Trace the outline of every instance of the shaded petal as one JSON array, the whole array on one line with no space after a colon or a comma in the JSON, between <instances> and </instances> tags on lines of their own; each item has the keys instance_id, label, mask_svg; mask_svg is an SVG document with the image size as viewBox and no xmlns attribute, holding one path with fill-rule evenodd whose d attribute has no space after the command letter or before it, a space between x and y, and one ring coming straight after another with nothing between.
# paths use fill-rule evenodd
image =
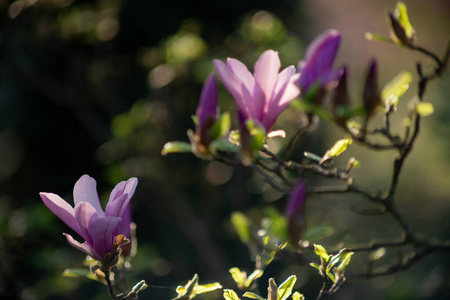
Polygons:
<instances>
[{"instance_id":1,"label":"shaded petal","mask_svg":"<svg viewBox=\"0 0 450 300\"><path fill-rule=\"evenodd\" d=\"M114 236L121 234L125 235L128 238L130 238L130 225L132 221L132 212L131 205L128 205L125 210L121 217L122 221L119 224L114 233Z\"/></svg>"},{"instance_id":2,"label":"shaded petal","mask_svg":"<svg viewBox=\"0 0 450 300\"><path fill-rule=\"evenodd\" d=\"M227 61L227 66L230 71L241 81L244 86L249 92L253 91L255 83L255 80L253 76L246 66L241 62L238 60L232 58L228 58Z\"/></svg>"},{"instance_id":3,"label":"shaded petal","mask_svg":"<svg viewBox=\"0 0 450 300\"><path fill-rule=\"evenodd\" d=\"M101 257L93 247L86 242L82 243L82 244L75 240L71 235L64 233L62 234L65 236L68 243L75 248L81 251L95 259L99 261L100 261L104 258L102 257Z\"/></svg>"},{"instance_id":4,"label":"shaded petal","mask_svg":"<svg viewBox=\"0 0 450 300\"><path fill-rule=\"evenodd\" d=\"M289 219L290 219L294 217L300 213L304 206L307 194L306 189L306 182L301 180L294 187L289 196L285 211L285 216Z\"/></svg>"},{"instance_id":5,"label":"shaded petal","mask_svg":"<svg viewBox=\"0 0 450 300\"><path fill-rule=\"evenodd\" d=\"M123 194L118 198L111 202L109 202L106 208L105 213L105 217L121 217L126 207L125 202L129 203L129 198L130 198L128 194Z\"/></svg>"},{"instance_id":6,"label":"shaded petal","mask_svg":"<svg viewBox=\"0 0 450 300\"><path fill-rule=\"evenodd\" d=\"M196 115L198 119L199 125L201 128L207 120L211 119L216 120L218 101L218 94L217 83L214 75L212 73L205 82L200 96L200 100L196 111Z\"/></svg>"},{"instance_id":7,"label":"shaded petal","mask_svg":"<svg viewBox=\"0 0 450 300\"><path fill-rule=\"evenodd\" d=\"M73 230L82 236L78 221L75 216L74 208L71 206L64 200L59 196L55 194L51 193L47 193L41 192L40 196L46 206L59 218L68 226Z\"/></svg>"},{"instance_id":8,"label":"shaded petal","mask_svg":"<svg viewBox=\"0 0 450 300\"><path fill-rule=\"evenodd\" d=\"M276 93L270 103L268 111L264 118L263 123L267 131L270 131L275 123L278 117L286 108L292 100L296 98L300 94L300 90L296 84L295 84L301 75L297 73L289 77L288 81L279 87L277 83ZM292 72L292 68L287 68L281 73L281 84L286 78L284 77ZM285 72L285 74L282 73Z\"/></svg>"},{"instance_id":9,"label":"shaded petal","mask_svg":"<svg viewBox=\"0 0 450 300\"><path fill-rule=\"evenodd\" d=\"M278 77L278 73L280 69L281 65L279 57L278 52L271 50L267 50L261 55L255 64L254 70L255 86L254 98L256 110L259 115L260 119L267 110L269 101L272 97L272 94L276 84Z\"/></svg>"},{"instance_id":10,"label":"shaded petal","mask_svg":"<svg viewBox=\"0 0 450 300\"><path fill-rule=\"evenodd\" d=\"M91 235L88 230L89 230L91 223L97 219L98 215L95 209L90 203L86 202L81 202L75 206L75 215L79 223L80 227L81 230L83 234L81 235L88 243L92 244L93 242L91 238Z\"/></svg>"},{"instance_id":11,"label":"shaded petal","mask_svg":"<svg viewBox=\"0 0 450 300\"><path fill-rule=\"evenodd\" d=\"M116 185L116 186L111 193L105 212L105 216L116 216L120 217L123 213L134 193L138 183L138 179L133 177L127 181L123 181ZM125 193L127 196L124 201L122 197ZM114 203L119 200L122 204Z\"/></svg>"},{"instance_id":12,"label":"shaded petal","mask_svg":"<svg viewBox=\"0 0 450 300\"><path fill-rule=\"evenodd\" d=\"M74 201L76 205L82 202L87 202L91 204L96 210L99 217L102 217L104 214L98 196L96 186L96 181L91 177L87 175L83 175L75 184L73 193L74 195Z\"/></svg>"},{"instance_id":13,"label":"shaded petal","mask_svg":"<svg viewBox=\"0 0 450 300\"><path fill-rule=\"evenodd\" d=\"M103 218L99 218L90 224L88 231L91 235L93 242L93 247L100 255L103 258L105 254L109 253L112 249L114 234L113 234L116 230L117 227L122 220L121 218L117 217L105 217Z\"/></svg>"}]
</instances>

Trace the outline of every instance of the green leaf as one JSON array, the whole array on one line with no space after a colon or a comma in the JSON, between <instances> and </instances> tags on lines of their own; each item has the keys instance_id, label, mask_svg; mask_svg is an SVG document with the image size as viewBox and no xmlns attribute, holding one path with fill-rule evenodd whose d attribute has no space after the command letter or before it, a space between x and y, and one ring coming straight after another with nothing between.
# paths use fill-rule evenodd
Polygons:
<instances>
[{"instance_id":1,"label":"green leaf","mask_svg":"<svg viewBox=\"0 0 450 300\"><path fill-rule=\"evenodd\" d=\"M434 107L432 103L426 102L422 102L416 105L416 113L423 117L429 116L434 113Z\"/></svg>"},{"instance_id":2,"label":"green leaf","mask_svg":"<svg viewBox=\"0 0 450 300\"><path fill-rule=\"evenodd\" d=\"M222 285L220 283L216 282L214 283L213 283L202 285L198 285L196 289L195 290L195 294L201 294L211 292L215 290L223 288L222 287Z\"/></svg>"},{"instance_id":3,"label":"green leaf","mask_svg":"<svg viewBox=\"0 0 450 300\"><path fill-rule=\"evenodd\" d=\"M86 278L103 283L104 282L103 278L100 278L96 276L88 269L65 269L62 275L64 277L79 278L81 277Z\"/></svg>"},{"instance_id":4,"label":"green leaf","mask_svg":"<svg viewBox=\"0 0 450 300\"><path fill-rule=\"evenodd\" d=\"M336 282L335 275L331 272L329 272L325 275L329 275L328 276L332 281L334 284Z\"/></svg>"},{"instance_id":5,"label":"green leaf","mask_svg":"<svg viewBox=\"0 0 450 300\"><path fill-rule=\"evenodd\" d=\"M403 2L399 1L396 6L394 13L395 16L404 29L408 38L410 39L414 38L415 32L415 31L411 23L410 23L407 11L407 7L406 6Z\"/></svg>"},{"instance_id":6,"label":"green leaf","mask_svg":"<svg viewBox=\"0 0 450 300\"><path fill-rule=\"evenodd\" d=\"M396 106L400 97L406 92L413 78L411 73L407 71L404 71L400 73L384 86L381 92L381 96L383 101L384 101L387 108L391 106Z\"/></svg>"},{"instance_id":7,"label":"green leaf","mask_svg":"<svg viewBox=\"0 0 450 300\"><path fill-rule=\"evenodd\" d=\"M314 244L314 252L326 262L327 262L330 256L328 254L324 247L318 244Z\"/></svg>"},{"instance_id":8,"label":"green leaf","mask_svg":"<svg viewBox=\"0 0 450 300\"><path fill-rule=\"evenodd\" d=\"M226 289L224 289L224 291L223 296L225 300L241 300L238 296L234 290Z\"/></svg>"},{"instance_id":9,"label":"green leaf","mask_svg":"<svg viewBox=\"0 0 450 300\"><path fill-rule=\"evenodd\" d=\"M132 292L136 294L141 291L147 288L148 286L145 281L146 280L142 280L139 282L134 286L133 285Z\"/></svg>"},{"instance_id":10,"label":"green leaf","mask_svg":"<svg viewBox=\"0 0 450 300\"><path fill-rule=\"evenodd\" d=\"M229 271L232 277L237 284L240 285L244 286L245 280L246 280L246 276L245 272L241 272L240 268L234 267L230 269L229 270Z\"/></svg>"},{"instance_id":11,"label":"green leaf","mask_svg":"<svg viewBox=\"0 0 450 300\"><path fill-rule=\"evenodd\" d=\"M166 155L170 153L181 153L192 152L192 149L191 144L190 144L186 142L169 142L165 144L161 152L161 154L165 156Z\"/></svg>"},{"instance_id":12,"label":"green leaf","mask_svg":"<svg viewBox=\"0 0 450 300\"><path fill-rule=\"evenodd\" d=\"M318 270L320 270L321 267L319 267L321 266L315 263L310 263L309 265L314 268Z\"/></svg>"},{"instance_id":13,"label":"green leaf","mask_svg":"<svg viewBox=\"0 0 450 300\"><path fill-rule=\"evenodd\" d=\"M251 233L248 219L247 218L243 213L239 212L233 212L231 217L231 221L239 237L243 243L247 243L250 241L251 237Z\"/></svg>"},{"instance_id":14,"label":"green leaf","mask_svg":"<svg viewBox=\"0 0 450 300\"><path fill-rule=\"evenodd\" d=\"M331 226L327 224L321 224L308 229L306 231L303 238L305 240L314 240L329 236L334 233L334 228Z\"/></svg>"},{"instance_id":15,"label":"green leaf","mask_svg":"<svg viewBox=\"0 0 450 300\"><path fill-rule=\"evenodd\" d=\"M298 292L295 292L292 296L292 300L305 300L305 299L304 295Z\"/></svg>"},{"instance_id":16,"label":"green leaf","mask_svg":"<svg viewBox=\"0 0 450 300\"><path fill-rule=\"evenodd\" d=\"M265 300L264 298L254 293L250 292L245 292L247 293L244 293L243 297L245 297L253 299L261 300Z\"/></svg>"},{"instance_id":17,"label":"green leaf","mask_svg":"<svg viewBox=\"0 0 450 300\"><path fill-rule=\"evenodd\" d=\"M342 139L340 140L339 140L328 150L326 152L319 162L319 164L321 164L325 161L331 158L335 157L339 155L346 150L348 146L352 143L352 139Z\"/></svg>"},{"instance_id":18,"label":"green leaf","mask_svg":"<svg viewBox=\"0 0 450 300\"><path fill-rule=\"evenodd\" d=\"M259 278L263 275L264 271L262 270L257 269L249 276L245 282L245 286L248 287L252 284L253 281Z\"/></svg>"},{"instance_id":19,"label":"green leaf","mask_svg":"<svg viewBox=\"0 0 450 300\"><path fill-rule=\"evenodd\" d=\"M393 41L388 37L381 35L373 33L368 32L365 34L365 38L370 41L377 41L393 43Z\"/></svg>"},{"instance_id":20,"label":"green leaf","mask_svg":"<svg viewBox=\"0 0 450 300\"><path fill-rule=\"evenodd\" d=\"M214 140L218 138L227 136L230 130L231 126L231 116L229 112L226 112L221 115L220 115L219 119L215 122L211 128L210 134L212 139Z\"/></svg>"},{"instance_id":21,"label":"green leaf","mask_svg":"<svg viewBox=\"0 0 450 300\"><path fill-rule=\"evenodd\" d=\"M276 300L284 300L288 298L291 294L294 286L297 280L297 277L294 275L292 275L286 279L278 288L278 293L277 291L278 297L278 299Z\"/></svg>"},{"instance_id":22,"label":"green leaf","mask_svg":"<svg viewBox=\"0 0 450 300\"><path fill-rule=\"evenodd\" d=\"M335 269L339 272L342 272L346 267L349 263L354 252L346 252L343 256L340 265Z\"/></svg>"}]
</instances>

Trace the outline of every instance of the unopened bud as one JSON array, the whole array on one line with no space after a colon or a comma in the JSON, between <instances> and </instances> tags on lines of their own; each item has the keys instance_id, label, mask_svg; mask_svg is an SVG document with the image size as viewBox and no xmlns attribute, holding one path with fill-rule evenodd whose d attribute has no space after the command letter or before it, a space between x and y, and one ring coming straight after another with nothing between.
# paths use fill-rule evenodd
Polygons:
<instances>
[{"instance_id":1,"label":"unopened bud","mask_svg":"<svg viewBox=\"0 0 450 300\"><path fill-rule=\"evenodd\" d=\"M410 45L411 43L407 36L405 28L403 27L399 21L393 14L389 12L388 14L391 24L391 28L390 32L392 40L400 44Z\"/></svg>"},{"instance_id":2,"label":"unopened bud","mask_svg":"<svg viewBox=\"0 0 450 300\"><path fill-rule=\"evenodd\" d=\"M270 278L269 280L268 295L267 300L277 300L278 298L277 294L278 290L277 286L273 278Z\"/></svg>"},{"instance_id":3,"label":"unopened bud","mask_svg":"<svg viewBox=\"0 0 450 300\"><path fill-rule=\"evenodd\" d=\"M363 103L365 110L367 119L373 114L375 110L381 103L381 99L380 92L378 88L378 81L377 76L378 78L377 64L376 60L372 59L370 63L369 69L366 78L364 86L363 95Z\"/></svg>"},{"instance_id":4,"label":"unopened bud","mask_svg":"<svg viewBox=\"0 0 450 300\"><path fill-rule=\"evenodd\" d=\"M335 89L333 95L332 99L333 107L333 113L336 123L341 126L345 127L346 122L349 117L345 112L350 102L348 93L347 82L347 71L346 67L344 67L340 78L338 84Z\"/></svg>"}]
</instances>

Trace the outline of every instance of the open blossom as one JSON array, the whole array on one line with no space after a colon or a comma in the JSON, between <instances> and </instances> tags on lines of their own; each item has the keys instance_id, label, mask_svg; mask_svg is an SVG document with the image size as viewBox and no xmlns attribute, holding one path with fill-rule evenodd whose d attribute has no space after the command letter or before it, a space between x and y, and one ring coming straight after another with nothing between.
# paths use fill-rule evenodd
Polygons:
<instances>
[{"instance_id":1,"label":"open blossom","mask_svg":"<svg viewBox=\"0 0 450 300\"><path fill-rule=\"evenodd\" d=\"M329 83L338 80L342 70L333 69L332 66L336 56L339 47L341 35L337 30L328 30L317 37L307 48L304 60L298 64L298 71L301 75L298 83L303 94L314 84L318 83L321 88L325 87Z\"/></svg>"},{"instance_id":2,"label":"open blossom","mask_svg":"<svg viewBox=\"0 0 450 300\"><path fill-rule=\"evenodd\" d=\"M281 65L278 52L271 50L266 50L259 58L254 67L254 75L249 71L245 65L236 59L228 58L226 64L219 60L214 60L214 65L215 69L225 86L232 95L242 116L246 119L252 119L258 122L264 127L267 132L271 130L277 118L286 108L290 102L300 94L299 88L293 83L299 79L294 66L290 66L279 72Z\"/></svg>"},{"instance_id":3,"label":"open blossom","mask_svg":"<svg viewBox=\"0 0 450 300\"><path fill-rule=\"evenodd\" d=\"M217 87L217 83L214 75L212 73L206 80L202 90L199 103L196 112L197 122L195 136L196 134L196 138L197 150L203 153L208 151L208 147L211 142L210 130L214 123L217 119L218 94Z\"/></svg>"},{"instance_id":4,"label":"open blossom","mask_svg":"<svg viewBox=\"0 0 450 300\"><path fill-rule=\"evenodd\" d=\"M86 242L80 243L74 239L71 235L64 233L69 244L79 250L89 255L96 260L102 261L106 254L112 251L114 239L117 235L123 234L129 239L130 225L131 220L129 216L130 198L131 200L138 182L137 178L132 178L127 181L120 182L111 192L105 211L102 209L96 189L96 181L88 175L83 175L75 184L73 192L75 207L73 207L59 196L52 193L41 192L40 196L46 206L67 225L82 237Z\"/></svg>"}]
</instances>

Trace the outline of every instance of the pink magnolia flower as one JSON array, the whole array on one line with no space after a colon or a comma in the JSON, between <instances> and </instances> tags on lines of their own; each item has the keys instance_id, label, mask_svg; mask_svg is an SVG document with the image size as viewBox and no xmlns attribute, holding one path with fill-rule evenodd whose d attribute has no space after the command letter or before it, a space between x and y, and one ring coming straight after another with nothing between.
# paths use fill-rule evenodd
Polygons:
<instances>
[{"instance_id":1,"label":"pink magnolia flower","mask_svg":"<svg viewBox=\"0 0 450 300\"><path fill-rule=\"evenodd\" d=\"M332 68L339 46L341 37L340 33L336 30L328 30L317 37L308 47L306 51L305 58L298 65L298 71L301 75L298 83L303 94L311 87L311 86L317 82L321 88L325 87L328 83L338 80L341 74L341 70L337 70Z\"/></svg>"},{"instance_id":2,"label":"pink magnolia flower","mask_svg":"<svg viewBox=\"0 0 450 300\"><path fill-rule=\"evenodd\" d=\"M107 253L111 252L115 236L122 234L129 238L129 228L131 220L129 216L130 198L131 200L138 182L137 178L132 178L127 181L120 182L112 191L105 211L101 207L96 188L96 181L88 175L83 175L76 183L73 191L75 207L73 207L59 196L52 193L41 192L40 196L46 206L67 225L82 237L86 242L80 243L74 239L71 235L64 233L69 244L79 250L89 255L93 258L100 261L104 258Z\"/></svg>"},{"instance_id":3,"label":"pink magnolia flower","mask_svg":"<svg viewBox=\"0 0 450 300\"><path fill-rule=\"evenodd\" d=\"M232 95L242 116L246 119L252 119L258 122L264 127L267 132L271 130L277 118L286 108L290 102L300 94L300 89L293 83L298 80L300 75L296 73L294 66L289 66L279 73L281 65L278 52L271 50L266 50L259 58L254 67L254 74L251 74L245 65L236 59L228 58L226 64L219 60L214 60L214 65L215 69L225 86Z\"/></svg>"}]
</instances>

